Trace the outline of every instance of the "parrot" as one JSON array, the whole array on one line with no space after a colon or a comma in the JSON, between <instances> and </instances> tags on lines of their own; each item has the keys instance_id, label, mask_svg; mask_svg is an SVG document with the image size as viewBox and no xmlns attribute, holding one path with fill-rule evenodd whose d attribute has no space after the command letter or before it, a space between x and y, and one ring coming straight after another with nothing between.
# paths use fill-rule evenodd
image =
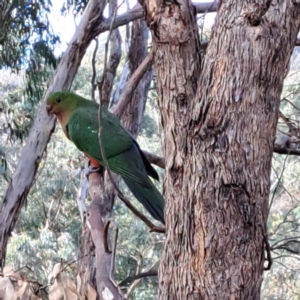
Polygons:
<instances>
[{"instance_id":1,"label":"parrot","mask_svg":"<svg viewBox=\"0 0 300 300\"><path fill-rule=\"evenodd\" d=\"M136 198L142 204L152 217L164 224L164 198L148 176L156 180L160 180L156 171L147 159L136 141L128 131L122 126L118 117L102 107L101 112L101 142L105 158L103 159L100 145L98 137L99 123L98 117L99 105L95 102L84 98L74 93L68 92L57 92L49 95L46 101L46 109L49 115L54 114L57 118L67 138L81 151L87 156L93 166L99 166L108 167L113 172L121 176L125 183Z\"/></svg>"}]
</instances>

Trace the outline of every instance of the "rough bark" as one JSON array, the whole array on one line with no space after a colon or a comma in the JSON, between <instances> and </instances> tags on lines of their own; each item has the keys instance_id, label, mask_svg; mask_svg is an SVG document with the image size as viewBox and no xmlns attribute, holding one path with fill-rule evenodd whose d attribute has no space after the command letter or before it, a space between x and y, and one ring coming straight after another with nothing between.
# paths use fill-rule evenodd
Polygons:
<instances>
[{"instance_id":1,"label":"rough bark","mask_svg":"<svg viewBox=\"0 0 300 300\"><path fill-rule=\"evenodd\" d=\"M158 101L161 112L165 139L165 195L167 200L165 211L167 232L159 273L159 299L259 299L264 259L264 240L266 236L266 220L267 216L271 159L278 115L278 110L283 81L299 28L300 5L295 1L220 1L218 16L200 73L199 60L196 56L198 48L195 20L190 5L184 1L164 3L148 0L145 4L147 22L152 31L154 58L158 87ZM198 87L195 95L196 82Z\"/></svg>"},{"instance_id":2,"label":"rough bark","mask_svg":"<svg viewBox=\"0 0 300 300\"><path fill-rule=\"evenodd\" d=\"M20 160L11 180L0 208L0 266L4 265L6 250L8 239L17 219L21 209L25 202L28 194L31 187L37 170L55 125L55 119L47 115L45 107L45 100L50 93L61 90L68 90L71 85L86 49L95 36L94 29L98 23L102 21L102 13L106 4L105 1L92 0L88 4L84 14L76 32L73 37L62 59L43 99L26 144L22 151Z\"/></svg>"}]
</instances>

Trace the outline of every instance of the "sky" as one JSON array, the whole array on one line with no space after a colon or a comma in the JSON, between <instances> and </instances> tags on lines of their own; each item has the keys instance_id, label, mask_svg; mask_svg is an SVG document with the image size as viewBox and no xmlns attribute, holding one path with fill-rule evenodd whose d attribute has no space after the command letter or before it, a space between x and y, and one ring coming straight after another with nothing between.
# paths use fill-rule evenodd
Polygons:
<instances>
[{"instance_id":1,"label":"sky","mask_svg":"<svg viewBox=\"0 0 300 300\"><path fill-rule=\"evenodd\" d=\"M75 19L71 11L64 16L61 15L61 8L64 1L58 0L52 0L52 12L50 16L49 15L49 20L56 34L60 36L61 41L61 45L56 49L55 54L59 55L66 50L68 42L70 41L72 37L75 32L76 28L80 21L80 18L78 17ZM211 28L216 14L214 13L210 13L206 15L204 27L207 28ZM118 0L121 5L118 10L118 14L122 14L122 13L126 12L126 5L124 0ZM129 5L131 9L136 3L136 0L129 0ZM211 2L208 0L197 0L193 2ZM105 17L108 17L108 9L106 9L104 13Z\"/></svg>"}]
</instances>

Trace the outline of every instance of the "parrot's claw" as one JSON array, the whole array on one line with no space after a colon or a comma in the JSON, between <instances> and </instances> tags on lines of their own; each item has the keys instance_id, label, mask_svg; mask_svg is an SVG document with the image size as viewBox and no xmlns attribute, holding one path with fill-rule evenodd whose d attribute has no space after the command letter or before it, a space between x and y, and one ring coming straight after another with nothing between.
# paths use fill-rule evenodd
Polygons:
<instances>
[{"instance_id":1,"label":"parrot's claw","mask_svg":"<svg viewBox=\"0 0 300 300\"><path fill-rule=\"evenodd\" d=\"M100 172L104 169L103 168L102 166L98 167L96 167L92 165L89 162L89 164L85 170L86 174L85 174L87 178L91 175L90 174L98 172Z\"/></svg>"}]
</instances>

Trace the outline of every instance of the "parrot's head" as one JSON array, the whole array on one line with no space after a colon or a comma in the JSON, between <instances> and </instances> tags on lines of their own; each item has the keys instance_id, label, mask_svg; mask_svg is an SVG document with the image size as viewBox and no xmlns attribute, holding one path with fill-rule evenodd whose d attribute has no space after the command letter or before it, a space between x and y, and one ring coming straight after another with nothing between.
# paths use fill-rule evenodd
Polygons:
<instances>
[{"instance_id":1,"label":"parrot's head","mask_svg":"<svg viewBox=\"0 0 300 300\"><path fill-rule=\"evenodd\" d=\"M70 113L74 110L75 110L77 106L76 95L72 93L68 92L58 92L51 94L48 98L46 102L47 103L46 108L48 114L54 114L58 116L59 115L66 113Z\"/></svg>"}]
</instances>

